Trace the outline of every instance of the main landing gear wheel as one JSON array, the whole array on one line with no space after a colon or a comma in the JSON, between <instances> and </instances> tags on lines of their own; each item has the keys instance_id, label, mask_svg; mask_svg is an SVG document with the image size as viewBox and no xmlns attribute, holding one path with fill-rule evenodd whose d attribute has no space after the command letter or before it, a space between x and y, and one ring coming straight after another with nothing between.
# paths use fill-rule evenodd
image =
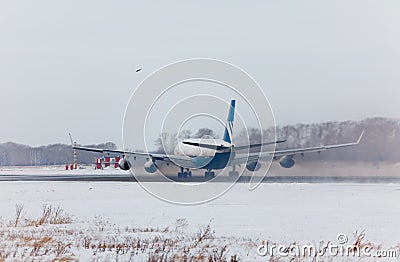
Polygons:
<instances>
[{"instance_id":1,"label":"main landing gear wheel","mask_svg":"<svg viewBox=\"0 0 400 262\"><path fill-rule=\"evenodd\" d=\"M192 176L192 172L190 170L184 171L183 172L183 168L182 167L180 172L178 172L178 178L191 178Z\"/></svg>"},{"instance_id":2,"label":"main landing gear wheel","mask_svg":"<svg viewBox=\"0 0 400 262\"><path fill-rule=\"evenodd\" d=\"M209 170L205 172L205 177L208 178L214 178L215 177L215 173L213 171Z\"/></svg>"},{"instance_id":3,"label":"main landing gear wheel","mask_svg":"<svg viewBox=\"0 0 400 262\"><path fill-rule=\"evenodd\" d=\"M229 173L229 177L232 178L238 178L239 176L239 172L237 171L230 171Z\"/></svg>"},{"instance_id":4,"label":"main landing gear wheel","mask_svg":"<svg viewBox=\"0 0 400 262\"><path fill-rule=\"evenodd\" d=\"M192 172L191 171L187 171L183 173L183 177L186 178L191 178L192 176Z\"/></svg>"},{"instance_id":5,"label":"main landing gear wheel","mask_svg":"<svg viewBox=\"0 0 400 262\"><path fill-rule=\"evenodd\" d=\"M236 171L236 167L234 164L233 167L232 171L229 172L229 177L232 178L237 178L239 177L239 173L240 172Z\"/></svg>"}]
</instances>

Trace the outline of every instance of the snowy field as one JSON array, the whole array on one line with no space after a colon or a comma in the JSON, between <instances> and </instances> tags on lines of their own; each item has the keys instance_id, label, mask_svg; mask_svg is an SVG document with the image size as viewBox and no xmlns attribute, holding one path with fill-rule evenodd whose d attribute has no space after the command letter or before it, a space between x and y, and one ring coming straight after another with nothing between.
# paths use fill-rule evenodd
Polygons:
<instances>
[{"instance_id":1,"label":"snowy field","mask_svg":"<svg viewBox=\"0 0 400 262\"><path fill-rule=\"evenodd\" d=\"M241 261L268 261L268 257L257 256L257 248L264 240L270 243L289 245L293 243L318 245L322 242L332 241L336 243L337 234L346 234L350 243L355 241L354 233L366 232L363 242L389 249L399 249L400 241L400 210L397 205L400 198L400 184L392 184L263 184L254 191L248 191L247 184L237 184L223 196L206 204L194 206L182 206L166 203L150 195L136 183L112 182L0 182L1 238L0 256L8 255L7 259L12 260L12 256L20 259L29 257L33 254L48 260L58 257L84 261L89 260L145 261L155 257L155 246L139 249L127 249L118 253L115 245L128 241L132 247L132 239L154 242L160 241L164 244L169 241L175 245L164 258L182 260L184 254L197 260L202 252L206 261L212 256L217 260L221 252L223 258L228 260L236 254ZM62 208L63 212L73 222L63 223L45 223L38 225L33 219L42 217L44 204ZM47 234L51 235L50 239L56 240L57 246L54 252L43 252L44 248L34 251L34 243L52 242L41 237ZM19 225L13 226L16 215L16 205L23 205L22 219ZM209 225L211 229L210 235L196 245L197 238ZM104 246L102 251L100 243L114 243L108 252ZM17 253L9 251L15 249L15 245L21 247ZM27 246L23 248L22 240L14 235L22 237ZM23 233L31 237L27 241ZM88 236L92 242L87 244ZM37 233L41 238L34 238ZM24 232L19 235L14 232Z\"/></svg>"},{"instance_id":2,"label":"snowy field","mask_svg":"<svg viewBox=\"0 0 400 262\"><path fill-rule=\"evenodd\" d=\"M53 166L26 166L22 167L14 166L4 167L0 167L0 176L3 175L45 175L43 176L52 175L95 175L108 174L111 172L114 174L127 174L127 172L122 170L118 168L108 167L101 170L96 170L93 165L80 165L79 169L71 170L66 170L64 166L58 165Z\"/></svg>"},{"instance_id":3,"label":"snowy field","mask_svg":"<svg viewBox=\"0 0 400 262\"><path fill-rule=\"evenodd\" d=\"M398 177L400 173L400 163L384 162L379 162L375 163L369 162L336 162L314 161L308 162L299 160L296 163L295 167L289 169L281 168L277 162L273 162L268 172L268 176L344 176L387 177ZM6 167L0 167L0 175L75 175L93 175L110 174L125 175L129 173L129 172L118 169L119 168L108 167L101 170L96 170L93 165L80 165L78 170L65 170L65 166L61 165L55 166L32 166L20 167L16 166ZM135 173L142 175L150 175L145 173L143 166L144 163L140 162L133 167ZM261 168L257 173L264 174L266 170L263 164ZM176 169L172 169L170 173L175 176L178 170ZM194 173L201 176L204 176L204 171ZM245 174L249 174L246 170Z\"/></svg>"}]
</instances>

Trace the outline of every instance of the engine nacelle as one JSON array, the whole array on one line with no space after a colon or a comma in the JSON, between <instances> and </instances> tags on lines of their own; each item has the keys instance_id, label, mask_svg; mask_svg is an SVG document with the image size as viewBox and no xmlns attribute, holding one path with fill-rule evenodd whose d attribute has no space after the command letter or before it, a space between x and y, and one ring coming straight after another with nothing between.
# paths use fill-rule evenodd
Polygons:
<instances>
[{"instance_id":1,"label":"engine nacelle","mask_svg":"<svg viewBox=\"0 0 400 262\"><path fill-rule=\"evenodd\" d=\"M296 161L294 161L292 156L284 156L280 158L279 162L281 166L281 167L286 168L290 168L294 166L295 162Z\"/></svg>"},{"instance_id":2,"label":"engine nacelle","mask_svg":"<svg viewBox=\"0 0 400 262\"><path fill-rule=\"evenodd\" d=\"M145 171L149 173L155 173L157 171L157 167L155 163L151 160L150 160L146 161L146 162L144 166Z\"/></svg>"},{"instance_id":3,"label":"engine nacelle","mask_svg":"<svg viewBox=\"0 0 400 262\"><path fill-rule=\"evenodd\" d=\"M130 169L130 162L124 158L123 158L119 160L118 165L120 169L126 171Z\"/></svg>"},{"instance_id":4,"label":"engine nacelle","mask_svg":"<svg viewBox=\"0 0 400 262\"><path fill-rule=\"evenodd\" d=\"M247 163L246 166L247 170L252 171L257 171L261 168L261 164L257 161L255 162Z\"/></svg>"}]
</instances>

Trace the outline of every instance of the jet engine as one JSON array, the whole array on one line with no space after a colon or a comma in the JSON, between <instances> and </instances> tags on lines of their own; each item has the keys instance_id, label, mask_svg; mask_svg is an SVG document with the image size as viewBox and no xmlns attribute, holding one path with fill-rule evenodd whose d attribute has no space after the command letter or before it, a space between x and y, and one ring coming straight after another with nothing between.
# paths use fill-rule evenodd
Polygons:
<instances>
[{"instance_id":1,"label":"jet engine","mask_svg":"<svg viewBox=\"0 0 400 262\"><path fill-rule=\"evenodd\" d=\"M286 168L290 168L294 166L295 162L293 159L293 156L284 156L280 158L279 162L281 166L282 167Z\"/></svg>"},{"instance_id":2,"label":"jet engine","mask_svg":"<svg viewBox=\"0 0 400 262\"><path fill-rule=\"evenodd\" d=\"M126 171L130 169L130 162L124 158L123 158L119 160L118 165L120 169Z\"/></svg>"},{"instance_id":3,"label":"jet engine","mask_svg":"<svg viewBox=\"0 0 400 262\"><path fill-rule=\"evenodd\" d=\"M157 167L155 163L151 160L147 160L144 166L145 171L149 173L153 173L157 171Z\"/></svg>"},{"instance_id":4,"label":"jet engine","mask_svg":"<svg viewBox=\"0 0 400 262\"><path fill-rule=\"evenodd\" d=\"M246 166L247 170L252 171L257 171L261 168L261 164L257 161L255 162L251 162L246 164Z\"/></svg>"}]
</instances>

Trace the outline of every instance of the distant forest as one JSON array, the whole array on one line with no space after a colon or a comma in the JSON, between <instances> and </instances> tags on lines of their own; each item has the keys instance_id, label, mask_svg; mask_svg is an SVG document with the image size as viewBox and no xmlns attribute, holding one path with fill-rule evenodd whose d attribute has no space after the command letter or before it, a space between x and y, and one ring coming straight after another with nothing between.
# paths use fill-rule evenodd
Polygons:
<instances>
[{"instance_id":1,"label":"distant forest","mask_svg":"<svg viewBox=\"0 0 400 262\"><path fill-rule=\"evenodd\" d=\"M384 118L369 118L361 121L330 122L315 124L301 124L282 126L278 126L276 129L278 139L287 139L285 143L279 145L277 149L283 149L315 146L351 142L356 141L362 131L365 130L365 134L359 146L328 151L320 154L314 153L307 154L303 161L313 161L317 160L330 161L359 161L378 162L383 161L400 162L400 120ZM66 164L72 162L72 149L70 145L60 144L55 144L37 147L32 147L11 142L0 144L0 166L25 166ZM162 141L167 151L171 151L177 140L176 135L172 134L162 134L155 142L159 152L163 152ZM101 154L79 151L79 164L90 164L94 163L96 157L101 157ZM186 131L184 138L195 137L201 137L205 134L216 138L215 133L211 130L205 128L192 135L190 131ZM260 142L260 132L254 129L249 131L250 142L255 143ZM116 145L112 142L108 142L103 144L86 146L99 148L116 149ZM245 141L244 132L240 132L234 139L235 145L240 145ZM273 138L271 130L263 130L263 141L271 141Z\"/></svg>"},{"instance_id":2,"label":"distant forest","mask_svg":"<svg viewBox=\"0 0 400 262\"><path fill-rule=\"evenodd\" d=\"M61 144L53 144L45 146L36 147L32 147L11 142L0 144L0 166L30 166L71 164L73 161L73 151L71 145ZM78 156L78 162L81 164L90 164L95 163L95 158L101 157L103 154L79 151ZM96 145L87 145L88 147L99 148L116 149L116 144L109 142Z\"/></svg>"}]
</instances>

